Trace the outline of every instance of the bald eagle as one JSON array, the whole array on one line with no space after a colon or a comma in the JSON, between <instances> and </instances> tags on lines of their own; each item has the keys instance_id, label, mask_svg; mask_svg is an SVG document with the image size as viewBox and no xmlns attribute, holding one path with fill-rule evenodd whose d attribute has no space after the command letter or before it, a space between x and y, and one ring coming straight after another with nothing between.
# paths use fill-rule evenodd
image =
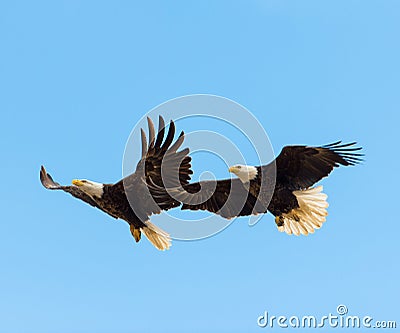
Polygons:
<instances>
[{"instance_id":1,"label":"bald eagle","mask_svg":"<svg viewBox=\"0 0 400 333\"><path fill-rule=\"evenodd\" d=\"M165 124L163 119L160 115L157 137L155 137L154 125L150 118L147 118L149 130L149 145L143 129L141 130L142 148L142 155L135 172L114 184L104 184L84 179L78 180L73 180L71 186L64 186L54 181L42 165L40 173L40 180L44 187L50 190L62 190L83 201L99 209L117 219L125 220L129 224L131 233L137 242L141 239L141 231L157 249L164 250L170 247L171 241L168 233L160 229L149 221L149 216L180 205L178 201L169 196L167 192L159 190L164 187L161 171L167 173L179 170L177 176L182 185L188 183L192 173L188 148L178 151L184 140L184 131L180 133L179 138L172 144L175 133L175 126L173 121L170 122L168 133L164 142ZM158 185L159 198L153 198L147 186L151 177L152 182Z\"/></svg>"},{"instance_id":2,"label":"bald eagle","mask_svg":"<svg viewBox=\"0 0 400 333\"><path fill-rule=\"evenodd\" d=\"M296 235L313 233L315 229L319 229L326 220L328 203L326 194L322 193L322 186L312 187L315 183L330 174L334 167L355 165L362 161L363 154L357 153L361 148L355 146L356 142L344 144L340 141L319 147L299 146L286 146L274 161L267 165L261 166L235 165L228 169L239 178L220 180L208 180L169 188L168 192L175 198L183 202L182 209L187 210L206 210L228 219L239 216L254 215L271 212L274 216L278 231ZM154 191L163 190L155 184L150 184Z\"/></svg>"}]
</instances>

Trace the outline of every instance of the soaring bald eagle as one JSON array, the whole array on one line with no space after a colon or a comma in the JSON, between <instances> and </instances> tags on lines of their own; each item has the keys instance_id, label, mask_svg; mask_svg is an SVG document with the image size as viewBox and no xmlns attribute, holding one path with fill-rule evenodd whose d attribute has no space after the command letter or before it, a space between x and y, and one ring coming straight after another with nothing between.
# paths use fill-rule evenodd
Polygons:
<instances>
[{"instance_id":1,"label":"soaring bald eagle","mask_svg":"<svg viewBox=\"0 0 400 333\"><path fill-rule=\"evenodd\" d=\"M44 187L51 190L62 190L118 219L125 220L129 224L131 233L137 242L141 239L141 231L155 247L160 250L169 249L171 242L169 235L149 221L149 216L180 205L178 201L169 196L167 192L160 190L164 186L161 173L176 173L181 184L187 184L192 173L188 148L178 151L184 140L184 132L182 131L178 139L172 144L175 133L175 126L173 121L170 122L168 133L164 142L165 123L160 115L158 133L156 139L154 125L150 118L147 118L149 130L149 145L144 130L141 130L142 148L142 155L135 172L114 184L104 184L86 180L73 180L71 186L63 186L55 182L42 165L40 173L40 180ZM159 198L153 198L147 186L149 180L158 185Z\"/></svg>"},{"instance_id":2,"label":"soaring bald eagle","mask_svg":"<svg viewBox=\"0 0 400 333\"><path fill-rule=\"evenodd\" d=\"M319 229L326 219L328 203L326 195L322 193L322 186L311 187L317 182L330 174L334 167L354 165L362 161L363 154L357 153L361 148L355 146L356 142L344 144L339 141L334 143L319 147L297 146L286 146L275 160L268 165L260 166L235 165L228 169L239 178L220 180L210 180L169 188L168 191L174 198L183 202L182 209L197 210L206 210L226 218L271 212L275 217L275 221L279 231L296 235L313 233L315 229ZM159 190L162 197L162 189L155 184L151 184L155 191Z\"/></svg>"}]
</instances>

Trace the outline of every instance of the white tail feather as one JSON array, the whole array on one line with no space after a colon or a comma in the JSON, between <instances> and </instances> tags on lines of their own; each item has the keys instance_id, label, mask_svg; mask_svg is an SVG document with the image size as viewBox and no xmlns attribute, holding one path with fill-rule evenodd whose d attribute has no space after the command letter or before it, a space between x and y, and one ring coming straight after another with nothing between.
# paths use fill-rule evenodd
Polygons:
<instances>
[{"instance_id":1,"label":"white tail feather","mask_svg":"<svg viewBox=\"0 0 400 333\"><path fill-rule=\"evenodd\" d=\"M157 249L161 250L165 250L170 248L171 244L171 239L168 233L164 231L155 225L148 221L146 223L146 227L141 228L144 234L147 238Z\"/></svg>"},{"instance_id":2,"label":"white tail feather","mask_svg":"<svg viewBox=\"0 0 400 333\"><path fill-rule=\"evenodd\" d=\"M327 194L322 193L323 187L318 185L317 187L304 190L292 191L298 201L299 207L292 210L286 214L282 214L284 224L278 227L279 232L285 232L290 235L293 234L298 235L302 234L307 235L322 227L322 224L326 221L328 203L327 202Z\"/></svg>"}]
</instances>

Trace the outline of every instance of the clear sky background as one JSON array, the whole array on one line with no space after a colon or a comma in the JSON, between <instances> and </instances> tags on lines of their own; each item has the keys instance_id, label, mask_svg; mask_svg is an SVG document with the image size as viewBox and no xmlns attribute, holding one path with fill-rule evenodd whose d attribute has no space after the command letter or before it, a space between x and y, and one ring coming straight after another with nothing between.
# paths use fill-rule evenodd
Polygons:
<instances>
[{"instance_id":1,"label":"clear sky background","mask_svg":"<svg viewBox=\"0 0 400 333\"><path fill-rule=\"evenodd\" d=\"M400 76L400 3L396 1L301 1L269 0L247 1L66 1L5 1L0 4L0 148L1 153L0 294L0 332L257 332L256 319L266 310L275 315L323 315L336 312L337 304L345 304L353 315L370 315L377 320L396 320L400 326L399 309L400 288L398 203ZM276 153L285 145L298 143L316 145L342 140L357 140L364 148L367 162L354 168L337 169L322 182L329 197L329 218L323 228L310 237L290 237L277 231L272 216L267 214L254 228L239 219L221 233L202 241L175 241L170 251L158 252L145 240L135 245L126 225L64 194L46 191L39 183L39 167L43 163L58 181L68 184L74 177L112 182L121 178L122 158L126 141L133 126L150 109L171 98L197 93L208 93L227 97L244 105L257 117L268 133ZM211 166L198 159L192 162L196 177ZM220 176L228 176L226 169L216 165L214 171Z\"/></svg>"}]
</instances>

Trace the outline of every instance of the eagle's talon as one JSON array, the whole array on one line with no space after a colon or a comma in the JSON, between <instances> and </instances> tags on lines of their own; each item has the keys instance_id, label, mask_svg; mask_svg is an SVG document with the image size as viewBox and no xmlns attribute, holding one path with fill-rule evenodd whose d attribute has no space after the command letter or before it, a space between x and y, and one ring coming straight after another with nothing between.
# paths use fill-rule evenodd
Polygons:
<instances>
[{"instance_id":1,"label":"eagle's talon","mask_svg":"<svg viewBox=\"0 0 400 333\"><path fill-rule=\"evenodd\" d=\"M276 223L278 227L280 227L284 225L284 220L283 216L276 216L275 219L275 223Z\"/></svg>"}]
</instances>

